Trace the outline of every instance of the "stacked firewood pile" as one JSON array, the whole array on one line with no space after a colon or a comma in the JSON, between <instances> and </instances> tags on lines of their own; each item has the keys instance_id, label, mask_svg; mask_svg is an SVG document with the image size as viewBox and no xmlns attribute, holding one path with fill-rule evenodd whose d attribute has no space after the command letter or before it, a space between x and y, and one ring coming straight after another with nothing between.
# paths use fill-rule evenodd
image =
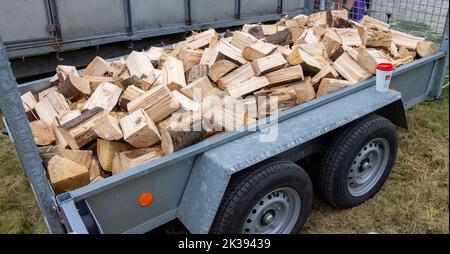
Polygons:
<instances>
[{"instance_id":1,"label":"stacked firewood pile","mask_svg":"<svg viewBox=\"0 0 450 254\"><path fill-rule=\"evenodd\" d=\"M73 66L58 66L55 75L50 81L53 86L37 94L29 92L22 96L23 105L28 115L32 131L53 188L58 193L75 189L108 176L116 174L199 142L222 131L228 131L322 96L347 86L353 85L374 75L376 65L381 62L389 62L399 66L436 52L436 46L431 42L390 29L388 24L366 16L359 23L349 20L346 10L315 13L309 16L300 15L290 19L284 16L278 23L269 25L245 24L240 31L227 31L222 38L214 29L194 34L170 48L151 47L147 52L132 52L128 57L113 61L107 61L97 56L81 73ZM229 110L226 105L231 103L245 110ZM275 102L259 99L277 97Z\"/></svg>"}]
</instances>

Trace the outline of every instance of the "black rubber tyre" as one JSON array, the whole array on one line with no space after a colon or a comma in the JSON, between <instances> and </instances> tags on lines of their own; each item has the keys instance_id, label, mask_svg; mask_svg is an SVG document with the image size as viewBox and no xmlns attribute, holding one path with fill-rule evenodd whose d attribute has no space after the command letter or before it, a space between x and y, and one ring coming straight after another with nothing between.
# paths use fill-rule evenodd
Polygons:
<instances>
[{"instance_id":1,"label":"black rubber tyre","mask_svg":"<svg viewBox=\"0 0 450 254\"><path fill-rule=\"evenodd\" d=\"M246 217L251 211L253 207L264 195L282 187L289 187L295 190L299 195L301 199L301 204L300 215L293 228L290 233L298 233L305 223L311 209L313 194L313 189L311 181L306 172L299 166L292 161L279 159L273 159L255 166L235 175L230 182L217 213L210 232L216 234L241 234L246 221Z\"/></svg>"},{"instance_id":2,"label":"black rubber tyre","mask_svg":"<svg viewBox=\"0 0 450 254\"><path fill-rule=\"evenodd\" d=\"M387 119L378 115L371 115L355 122L337 132L327 149L324 156L320 167L319 178L319 190L324 199L331 205L336 208L350 208L361 204L375 195L380 189L389 175L395 162L397 152L398 140L397 132L395 126ZM384 172L374 186L363 195L355 197L351 195L348 189L348 180L350 168L354 159L367 143L376 138L382 138L388 141L389 147L389 157Z\"/></svg>"}]
</instances>

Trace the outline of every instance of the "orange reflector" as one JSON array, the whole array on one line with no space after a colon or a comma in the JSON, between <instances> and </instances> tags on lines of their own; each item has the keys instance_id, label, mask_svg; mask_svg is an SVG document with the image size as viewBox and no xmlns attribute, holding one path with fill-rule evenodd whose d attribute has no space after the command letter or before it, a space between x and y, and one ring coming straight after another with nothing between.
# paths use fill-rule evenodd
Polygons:
<instances>
[{"instance_id":1,"label":"orange reflector","mask_svg":"<svg viewBox=\"0 0 450 254\"><path fill-rule=\"evenodd\" d=\"M148 206L152 203L153 199L153 198L152 194L148 193L143 193L139 196L138 201L139 205L143 207L147 207Z\"/></svg>"}]
</instances>

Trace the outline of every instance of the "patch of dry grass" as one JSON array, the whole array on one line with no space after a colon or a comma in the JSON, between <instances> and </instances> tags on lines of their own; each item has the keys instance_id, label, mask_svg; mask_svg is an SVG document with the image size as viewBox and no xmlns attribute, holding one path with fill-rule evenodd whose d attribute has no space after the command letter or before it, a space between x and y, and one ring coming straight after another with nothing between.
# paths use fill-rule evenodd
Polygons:
<instances>
[{"instance_id":1,"label":"patch of dry grass","mask_svg":"<svg viewBox=\"0 0 450 254\"><path fill-rule=\"evenodd\" d=\"M366 233L370 232L387 233L449 233L448 193L449 165L449 113L448 88L444 92L444 102L425 102L415 107L407 113L410 131L400 130L400 147L396 165L390 177L382 189L375 197L359 207L347 210L336 210L327 205L319 198L315 198L313 210L303 232L304 233ZM46 229L29 186L21 169L14 150L7 137L0 135L0 233L47 233Z\"/></svg>"}]
</instances>

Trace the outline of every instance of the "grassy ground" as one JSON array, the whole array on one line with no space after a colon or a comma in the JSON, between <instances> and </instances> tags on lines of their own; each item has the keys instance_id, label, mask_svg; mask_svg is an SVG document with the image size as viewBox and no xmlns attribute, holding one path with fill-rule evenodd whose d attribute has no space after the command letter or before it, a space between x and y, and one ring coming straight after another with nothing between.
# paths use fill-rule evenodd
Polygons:
<instances>
[{"instance_id":1,"label":"grassy ground","mask_svg":"<svg viewBox=\"0 0 450 254\"><path fill-rule=\"evenodd\" d=\"M400 147L396 165L384 187L375 197L359 207L347 210L335 210L326 204L318 197L314 200L314 207L303 233L366 233L370 232L387 233L449 233L448 193L449 175L449 102L448 89L444 89L444 98L443 102L424 102L407 112L407 116L410 127L410 131L400 130ZM14 150L7 137L0 135L0 233L47 233L46 229L26 179L20 167Z\"/></svg>"}]
</instances>

